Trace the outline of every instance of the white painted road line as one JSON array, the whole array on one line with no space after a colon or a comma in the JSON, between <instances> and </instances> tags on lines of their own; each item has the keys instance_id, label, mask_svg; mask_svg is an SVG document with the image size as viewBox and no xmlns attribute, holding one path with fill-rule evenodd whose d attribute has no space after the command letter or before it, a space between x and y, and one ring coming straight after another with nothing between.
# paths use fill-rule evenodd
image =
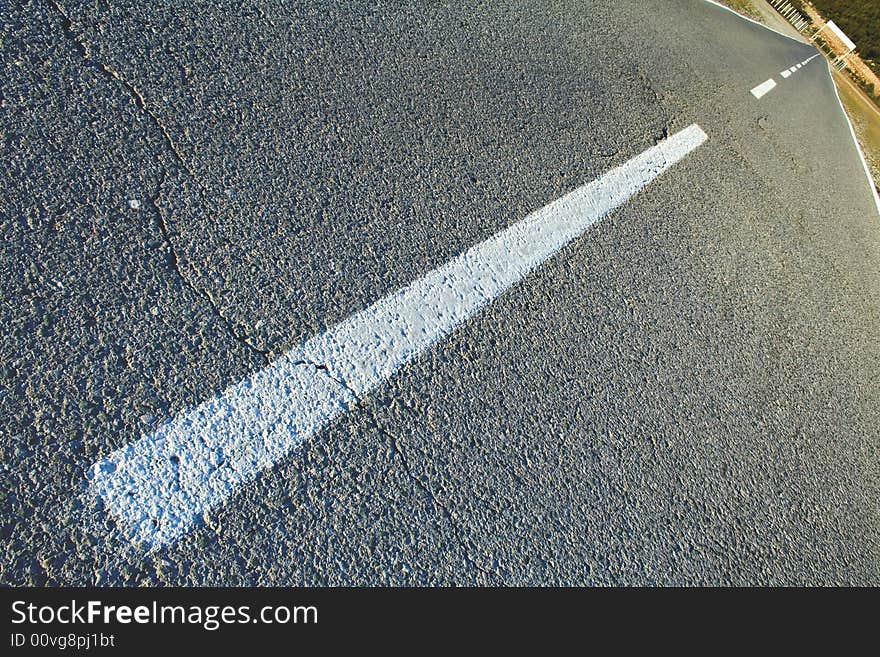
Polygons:
<instances>
[{"instance_id":1,"label":"white painted road line","mask_svg":"<svg viewBox=\"0 0 880 657\"><path fill-rule=\"evenodd\" d=\"M751 90L752 95L756 98L759 99L770 91L777 86L777 83L771 78Z\"/></svg>"},{"instance_id":2,"label":"white painted road line","mask_svg":"<svg viewBox=\"0 0 880 657\"><path fill-rule=\"evenodd\" d=\"M838 102L839 108L848 126L853 143L860 159L875 206L880 218L880 195L858 140L853 126L840 98L836 83L834 80L834 73L830 61L826 60L829 76L831 79L831 84Z\"/></svg>"},{"instance_id":3,"label":"white painted road line","mask_svg":"<svg viewBox=\"0 0 880 657\"><path fill-rule=\"evenodd\" d=\"M758 27L772 32L778 35L802 45L806 42L801 38L797 38L766 25L746 16L715 0L704 0L707 2L714 5L719 8L735 15L741 19L750 22Z\"/></svg>"},{"instance_id":4,"label":"white painted road line","mask_svg":"<svg viewBox=\"0 0 880 657\"><path fill-rule=\"evenodd\" d=\"M805 60L785 70L780 72L781 78L786 79L809 62L816 57L819 56L818 53Z\"/></svg>"},{"instance_id":5,"label":"white painted road line","mask_svg":"<svg viewBox=\"0 0 880 657\"><path fill-rule=\"evenodd\" d=\"M408 362L451 333L457 327L708 139L700 126L693 124L611 171L542 208L403 288L312 339L210 400L181 413L152 432L98 460L89 471L90 490L98 496L132 542L155 547L169 544L185 534L199 519L339 415L355 406L359 398L383 383Z\"/></svg>"}]
</instances>

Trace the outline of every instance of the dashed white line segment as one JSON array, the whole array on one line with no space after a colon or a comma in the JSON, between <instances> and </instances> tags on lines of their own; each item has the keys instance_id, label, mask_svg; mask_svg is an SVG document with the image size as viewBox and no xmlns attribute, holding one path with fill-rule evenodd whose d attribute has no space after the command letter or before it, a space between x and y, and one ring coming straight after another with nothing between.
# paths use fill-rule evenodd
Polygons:
<instances>
[{"instance_id":1,"label":"dashed white line segment","mask_svg":"<svg viewBox=\"0 0 880 657\"><path fill-rule=\"evenodd\" d=\"M177 415L156 430L98 460L89 471L90 490L99 497L132 543L155 547L169 544L188 532L207 513L338 416L355 406L359 398L383 383L408 362L451 333L457 327L703 143L708 137L695 123L611 171L542 208L403 288L312 339L210 400Z\"/></svg>"},{"instance_id":2,"label":"dashed white line segment","mask_svg":"<svg viewBox=\"0 0 880 657\"><path fill-rule=\"evenodd\" d=\"M807 64L815 58L819 56L819 52L805 60L787 69L780 72L780 74L783 78L787 78Z\"/></svg>"},{"instance_id":3,"label":"dashed white line segment","mask_svg":"<svg viewBox=\"0 0 880 657\"><path fill-rule=\"evenodd\" d=\"M772 77L763 83L755 87L751 91L752 95L759 99L768 93L778 85ZM803 61L780 72L780 76L784 79L787 79L803 66L819 55L818 53Z\"/></svg>"},{"instance_id":4,"label":"dashed white line segment","mask_svg":"<svg viewBox=\"0 0 880 657\"><path fill-rule=\"evenodd\" d=\"M752 89L751 93L755 98L759 99L768 93L777 86L777 84L774 79L771 78L757 86Z\"/></svg>"}]
</instances>

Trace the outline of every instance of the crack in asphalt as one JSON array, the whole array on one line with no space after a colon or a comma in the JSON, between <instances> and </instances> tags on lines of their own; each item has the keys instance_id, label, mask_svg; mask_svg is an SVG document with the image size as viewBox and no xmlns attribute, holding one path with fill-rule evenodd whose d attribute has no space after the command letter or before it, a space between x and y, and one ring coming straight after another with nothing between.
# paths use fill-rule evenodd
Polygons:
<instances>
[{"instance_id":1,"label":"crack in asphalt","mask_svg":"<svg viewBox=\"0 0 880 657\"><path fill-rule=\"evenodd\" d=\"M85 62L95 67L105 75L127 90L138 108L144 112L162 136L163 140L175 159L183 168L202 191L206 191L206 186L189 166L167 129L159 118L149 107L142 92L117 71L93 56L88 44L77 34L71 16L58 0L47 1L62 18L62 28L66 36L71 40ZM266 365L270 362L267 351L259 348L247 337L236 331L232 322L223 312L210 290L201 290L194 285L184 273L162 211L158 204L158 198L167 179L167 171L163 169L162 178L155 194L149 199L156 212L159 226L164 241L170 251L172 264L185 286L207 302L216 316L222 321L231 337L258 355Z\"/></svg>"},{"instance_id":2,"label":"crack in asphalt","mask_svg":"<svg viewBox=\"0 0 880 657\"><path fill-rule=\"evenodd\" d=\"M190 167L162 120L152 111L140 89L116 70L95 56L87 43L77 33L71 16L58 0L46 0L63 19L62 29L86 63L93 66L128 92L135 104L148 118L161 135L163 141L175 159L202 191L206 191L205 185ZM420 490L442 518L448 523L467 563L473 568L497 582L506 583L499 570L481 565L474 556L478 551L467 538L461 523L455 516L449 506L441 500L428 481L415 472L400 438L382 426L374 410L369 412L379 432L387 438L393 456L398 459L407 478ZM258 347L246 336L240 334L217 302L210 289L199 289L185 272L159 201L168 178L168 172L164 167L155 192L149 199L156 214L158 227L169 254L170 262L183 284L198 297L206 301L215 316L222 321L231 337L248 349L259 355L264 363L269 364L268 352ZM344 380L334 375L326 365L306 360L299 360L294 365L308 365L323 373L347 391L360 407L367 408L366 401ZM653 135L655 143L668 137L668 113L664 109L664 125ZM641 70L637 75L649 89L662 107L662 100L650 80ZM603 158L616 157L620 149L599 153ZM205 525L216 532L206 517Z\"/></svg>"},{"instance_id":3,"label":"crack in asphalt","mask_svg":"<svg viewBox=\"0 0 880 657\"><path fill-rule=\"evenodd\" d=\"M158 131L174 158L183 168L202 191L206 190L205 185L190 167L168 130L160 119L149 107L143 94L138 87L116 70L93 55L88 45L77 33L70 15L58 0L47 1L63 19L62 28L65 34L73 43L85 62L94 66L106 76L124 88ZM415 473L399 438L389 431L382 427L374 412L370 411L377 428L388 440L393 454L399 459L405 474L426 497L441 516L448 522L468 564L488 577L504 583L504 577L495 569L487 568L476 561L472 553L476 551L466 537L460 522L445 503L441 501L430 485ZM265 364L270 364L268 352L258 347L246 336L239 334L231 320L226 316L209 289L202 290L193 283L184 271L163 212L159 204L159 198L167 181L167 170L163 169L156 191L149 199L156 213L158 226L164 242L168 249L171 263L182 283L198 297L206 301L215 315L222 321L231 337L248 349L259 355ZM358 404L365 408L365 400L359 395L343 380L333 375L326 365L302 360L294 363L298 365L309 365L321 371L351 394ZM657 141L668 136L668 129L664 125ZM601 157L613 157L619 153L616 149L609 153L601 153ZM656 97L656 91L645 77L646 82Z\"/></svg>"},{"instance_id":4,"label":"crack in asphalt","mask_svg":"<svg viewBox=\"0 0 880 657\"><path fill-rule=\"evenodd\" d=\"M84 61L95 66L105 75L127 90L134 100L137 107L145 113L162 135L163 140L177 161L203 191L207 189L187 163L167 129L158 117L149 107L142 92L117 71L105 63L93 57L88 46L76 33L71 17L57 0L47 0L63 20L62 27L64 32L74 44ZM270 363L267 351L261 349L236 331L230 319L226 317L209 290L202 290L193 284L184 272L168 226L158 201L167 180L167 170L163 169L162 176L156 191L149 199L156 213L157 221L163 240L169 251L172 266L185 286L208 303L216 316L224 323L230 336L253 352L257 353L266 364ZM426 496L434 507L449 524L468 564L488 577L504 582L503 577L495 570L486 568L477 562L471 554L474 549L465 537L462 527L449 508L439 499L430 486L415 474L397 437L380 426L375 414L371 413L379 431L388 438L392 452L400 461L405 474ZM359 404L364 405L364 400L344 381L332 375L327 366L309 361L299 361L295 364L310 365L321 371L347 390Z\"/></svg>"},{"instance_id":5,"label":"crack in asphalt","mask_svg":"<svg viewBox=\"0 0 880 657\"><path fill-rule=\"evenodd\" d=\"M356 391L348 385L346 381L334 375L326 365L309 360L303 359L292 362L292 366L299 366L303 365L312 367L319 371L323 372L326 376L341 386L344 387L359 404L363 404L364 400L360 397Z\"/></svg>"},{"instance_id":6,"label":"crack in asphalt","mask_svg":"<svg viewBox=\"0 0 880 657\"><path fill-rule=\"evenodd\" d=\"M471 553L476 551L465 536L459 521L454 516L450 508L439 499L430 486L413 472L405 452L401 446L400 441L396 436L377 424L378 431L389 439L392 453L400 459L404 472L419 489L424 493L431 503L448 522L468 564L488 577L493 578L504 585L508 584L497 570L486 568L476 561Z\"/></svg>"},{"instance_id":7,"label":"crack in asphalt","mask_svg":"<svg viewBox=\"0 0 880 657\"><path fill-rule=\"evenodd\" d=\"M649 91L653 96L657 106L662 112L662 123L658 131L652 136L655 144L668 138L670 131L670 126L676 117L676 113L670 110L664 97L658 90L655 85L650 76L638 63L635 68L636 76Z\"/></svg>"},{"instance_id":8,"label":"crack in asphalt","mask_svg":"<svg viewBox=\"0 0 880 657\"><path fill-rule=\"evenodd\" d=\"M448 506L440 500L428 483L424 481L414 472L398 437L382 427L381 423L373 410L368 407L366 400L357 393L345 380L333 374L328 366L308 360L298 360L292 364L310 366L323 373L342 387L346 389L361 407L366 408L379 432L388 438L392 453L400 460L405 474L413 483L427 497L431 504L448 523L452 529L455 539L462 551L468 564L488 577L493 578L498 582L506 584L505 580L497 570L484 567L476 561L472 554L477 551L466 538L461 523L457 520Z\"/></svg>"},{"instance_id":9,"label":"crack in asphalt","mask_svg":"<svg viewBox=\"0 0 880 657\"><path fill-rule=\"evenodd\" d=\"M62 18L62 29L65 34L74 44L84 61L100 70L103 74L124 88L133 99L137 107L149 118L151 122L159 131L163 140L175 158L202 191L206 191L206 187L186 161L168 130L159 118L149 107L142 92L131 82L120 73L104 62L93 56L91 50L85 41L79 36L74 28L74 23L66 9L56 0L46 0Z\"/></svg>"},{"instance_id":10,"label":"crack in asphalt","mask_svg":"<svg viewBox=\"0 0 880 657\"><path fill-rule=\"evenodd\" d=\"M171 236L171 232L159 204L159 198L167 180L167 170L163 169L161 178L154 194L149 198L150 202L156 213L157 223L164 242L168 249L171 263L177 274L185 286L189 289L198 297L206 301L215 315L224 325L229 335L235 340L250 350L259 355L263 362L268 365L270 361L267 351L259 348L247 337L236 331L233 323L224 313L221 308L216 302L213 295L208 289L202 290L195 285L184 272Z\"/></svg>"},{"instance_id":11,"label":"crack in asphalt","mask_svg":"<svg viewBox=\"0 0 880 657\"><path fill-rule=\"evenodd\" d=\"M667 106L667 102L663 95L658 91L648 74L638 64L634 69L634 79L641 83L653 97L662 115L657 122L649 121L643 132L638 137L645 136L655 145L668 138L670 134L672 125L677 117L677 113L673 111ZM616 144L610 147L599 150L597 154L603 159L610 159L618 157L625 149L618 148Z\"/></svg>"}]
</instances>

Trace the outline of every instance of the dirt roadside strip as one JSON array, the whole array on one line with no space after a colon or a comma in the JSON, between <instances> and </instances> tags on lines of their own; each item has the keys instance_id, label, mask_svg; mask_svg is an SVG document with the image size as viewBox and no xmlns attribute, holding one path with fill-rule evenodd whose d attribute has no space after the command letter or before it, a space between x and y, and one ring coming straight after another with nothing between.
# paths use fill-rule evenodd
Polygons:
<instances>
[{"instance_id":1,"label":"dirt roadside strip","mask_svg":"<svg viewBox=\"0 0 880 657\"><path fill-rule=\"evenodd\" d=\"M869 170L876 186L880 190L880 112L873 103L866 98L857 85L853 84L845 75L834 74L834 78L837 85L841 103L852 122L854 131L865 156Z\"/></svg>"},{"instance_id":2,"label":"dirt roadside strip","mask_svg":"<svg viewBox=\"0 0 880 657\"><path fill-rule=\"evenodd\" d=\"M857 95L864 106L865 111L874 113L880 121L880 108L865 95L864 91L851 81L847 76L840 74L835 74L835 80L840 84L845 84L851 89L853 93Z\"/></svg>"}]
</instances>

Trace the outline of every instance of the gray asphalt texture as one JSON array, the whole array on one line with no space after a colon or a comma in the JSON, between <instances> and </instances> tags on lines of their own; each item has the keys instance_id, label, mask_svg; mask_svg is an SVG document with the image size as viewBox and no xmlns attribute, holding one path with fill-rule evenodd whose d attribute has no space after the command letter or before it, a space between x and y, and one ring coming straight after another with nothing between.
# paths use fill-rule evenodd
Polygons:
<instances>
[{"instance_id":1,"label":"gray asphalt texture","mask_svg":"<svg viewBox=\"0 0 880 657\"><path fill-rule=\"evenodd\" d=\"M818 58L783 82L777 73L816 52L699 0L493 2L63 2L5 3L2 9L0 256L2 528L0 584L52 584L880 584L880 220L824 61ZM217 393L280 354L692 122L701 124L709 141L348 413L242 490L175 545L151 552L129 545L87 490L86 469L99 457L134 440L164 419ZM748 90L773 75L780 86L758 102Z\"/></svg>"}]
</instances>

